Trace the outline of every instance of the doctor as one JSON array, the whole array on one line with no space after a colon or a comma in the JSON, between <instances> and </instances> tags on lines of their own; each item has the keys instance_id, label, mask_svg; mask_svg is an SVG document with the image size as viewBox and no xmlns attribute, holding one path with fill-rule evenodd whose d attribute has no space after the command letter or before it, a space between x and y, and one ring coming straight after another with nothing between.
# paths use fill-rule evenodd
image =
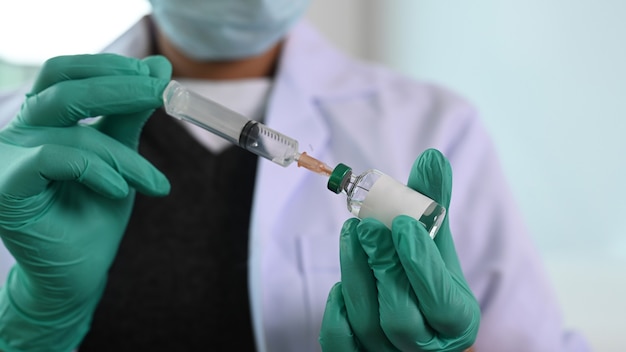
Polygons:
<instances>
[{"instance_id":1,"label":"doctor","mask_svg":"<svg viewBox=\"0 0 626 352\"><path fill-rule=\"evenodd\" d=\"M105 50L111 54L59 57L48 61L27 93L0 97L0 165L0 235L10 255L2 255L0 266L7 279L0 292L0 351L140 350L253 350L266 351L427 350L456 351L472 346L479 351L583 351L586 345L578 335L563 330L560 314L540 262L509 193L492 146L473 108L445 89L408 80L382 68L359 63L332 49L308 24L299 21L308 1L281 0L263 1L191 1L151 0L153 11ZM433 242L414 219L398 216L390 230L372 219L349 219L343 199L325 190L325 179L297 168L279 168L213 136L163 115L160 94L171 77L207 96L295 138L315 156L333 165L343 161L359 171L375 166L447 206L450 217ZM101 115L101 119L85 124L78 120Z\"/></svg>"}]
</instances>

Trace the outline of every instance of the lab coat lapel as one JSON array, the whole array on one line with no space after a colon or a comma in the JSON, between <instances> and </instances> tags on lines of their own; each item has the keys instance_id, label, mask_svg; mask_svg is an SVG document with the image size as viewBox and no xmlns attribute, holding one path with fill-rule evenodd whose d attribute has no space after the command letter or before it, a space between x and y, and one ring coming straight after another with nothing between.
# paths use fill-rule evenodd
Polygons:
<instances>
[{"instance_id":1,"label":"lab coat lapel","mask_svg":"<svg viewBox=\"0 0 626 352\"><path fill-rule=\"evenodd\" d=\"M255 334L259 350L294 350L290 344L303 340L305 336L298 336L307 332L295 325L293 331L283 332L284 336L291 336L289 341L277 340L276 335L268 333L267 327L277 320L271 316L287 306L299 311L293 311L294 316L306 317L304 295L295 294L289 302L275 302L273 290L280 290L284 288L274 287L276 282L293 282L297 287L297 272L290 269L297 266L277 248L277 243L288 242L277 237L290 235L285 229L297 226L291 222L298 220L281 216L300 187L305 187L305 178L310 176L310 172L293 164L285 169L267 160L260 160L258 169L251 226L250 251L250 280L252 296L252 308ZM299 49L291 47L289 41L284 48L282 59L268 106L264 124L299 141L300 150L316 156L323 155L327 147L328 139L328 131L325 122L314 107L314 96L309 86L301 83L310 81L307 72L294 69L302 66ZM302 38L298 38L293 42L307 41ZM278 266L286 269L277 271ZM293 36L302 35L297 33Z\"/></svg>"},{"instance_id":2,"label":"lab coat lapel","mask_svg":"<svg viewBox=\"0 0 626 352\"><path fill-rule=\"evenodd\" d=\"M302 319L309 320L310 316L305 284L299 264L285 248L295 248L294 232L317 232L320 228L303 228L298 223L301 219L284 216L293 205L299 191L307 186L312 177L319 177L294 165L284 168L262 159L259 163L252 216L250 246L250 279L254 325L259 350L303 350L303 342L311 339L310 329L302 329ZM335 52L327 47L326 43L319 39L314 30L305 23L295 28L285 46L265 119L266 125L299 141L300 150L323 160L328 153L329 135L328 124L316 106L316 98L330 86L324 80L334 75L322 71L336 67ZM289 309L289 316L299 321L290 325L275 320L281 318L271 316L285 313ZM281 294L281 290L293 293L287 296ZM275 328L278 324L283 330L279 333ZM310 325L311 321L303 323Z\"/></svg>"},{"instance_id":3,"label":"lab coat lapel","mask_svg":"<svg viewBox=\"0 0 626 352\"><path fill-rule=\"evenodd\" d=\"M317 96L323 95L329 83L324 80L335 75L323 71L336 67L336 52L328 48L328 44L321 40L313 29L305 22L297 26L285 44L273 91L271 95L264 124L299 141L300 149L315 157L323 158L327 151L329 139L329 131L327 122L316 107ZM255 204L273 204L260 210L257 206L254 210L256 217L254 232L267 234L276 232L284 221L280 216L284 207L288 205L290 198L310 173L293 165L284 169L266 160L260 160L255 199Z\"/></svg>"}]
</instances>

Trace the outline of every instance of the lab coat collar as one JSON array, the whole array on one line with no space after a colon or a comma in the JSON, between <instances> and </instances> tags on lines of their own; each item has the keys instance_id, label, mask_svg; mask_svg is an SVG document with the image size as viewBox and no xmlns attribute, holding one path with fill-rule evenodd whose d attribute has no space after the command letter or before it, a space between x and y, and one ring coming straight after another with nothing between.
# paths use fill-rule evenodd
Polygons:
<instances>
[{"instance_id":1,"label":"lab coat collar","mask_svg":"<svg viewBox=\"0 0 626 352\"><path fill-rule=\"evenodd\" d=\"M296 25L287 38L282 54L277 77L286 80L291 80L301 93L308 96L318 98L335 98L346 95L356 94L373 89L373 82L359 81L358 76L354 74L357 62L334 47L306 20L303 20Z\"/></svg>"},{"instance_id":2,"label":"lab coat collar","mask_svg":"<svg viewBox=\"0 0 626 352\"><path fill-rule=\"evenodd\" d=\"M315 29L308 21L303 20L296 25L287 38L282 52L277 72L277 79L291 81L293 87L297 87L302 95L313 97L331 97L371 90L374 86L373 82L357 82L352 80L354 75L344 75L343 73L354 73L354 61L330 45ZM152 54L154 49L153 26L150 15L146 15L115 40L104 48L101 52L122 54L129 57L142 58Z\"/></svg>"}]
</instances>

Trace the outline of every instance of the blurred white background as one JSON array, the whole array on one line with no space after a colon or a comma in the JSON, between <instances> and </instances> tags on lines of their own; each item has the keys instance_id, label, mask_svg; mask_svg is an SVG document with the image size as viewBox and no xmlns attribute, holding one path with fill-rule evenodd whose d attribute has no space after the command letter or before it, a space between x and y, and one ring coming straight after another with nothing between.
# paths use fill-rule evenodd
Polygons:
<instances>
[{"instance_id":1,"label":"blurred white background","mask_svg":"<svg viewBox=\"0 0 626 352\"><path fill-rule=\"evenodd\" d=\"M626 220L621 216L626 208L626 159L622 156L626 148L626 138L621 137L626 129L626 2L615 0L508 0L476 0L469 2L445 0L314 0L308 16L328 38L351 55L385 64L414 77L446 85L464 95L478 107L495 141L511 184L543 256L562 303L567 325L582 331L597 351L620 351L626 349L626 335L622 331L622 319L626 314L626 236ZM110 0L106 2L22 0L13 2L0 13L0 88L11 88L34 74L39 64L48 57L61 54L97 52L148 10L147 0Z\"/></svg>"}]
</instances>

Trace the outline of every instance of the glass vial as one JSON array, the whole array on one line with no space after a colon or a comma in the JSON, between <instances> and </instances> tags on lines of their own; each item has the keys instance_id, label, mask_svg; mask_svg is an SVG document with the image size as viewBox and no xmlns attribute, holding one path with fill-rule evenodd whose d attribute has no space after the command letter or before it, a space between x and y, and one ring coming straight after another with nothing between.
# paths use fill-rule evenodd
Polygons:
<instances>
[{"instance_id":1,"label":"glass vial","mask_svg":"<svg viewBox=\"0 0 626 352\"><path fill-rule=\"evenodd\" d=\"M328 182L328 189L338 194L345 193L347 197L347 208L355 216L361 219L369 217L375 218L390 228L394 218L399 215L407 215L416 219L425 226L431 238L435 237L445 217L446 212L445 208L426 196L414 190L376 169L371 169L359 175L354 175L351 168L344 164L339 164L333 169Z\"/></svg>"}]
</instances>

